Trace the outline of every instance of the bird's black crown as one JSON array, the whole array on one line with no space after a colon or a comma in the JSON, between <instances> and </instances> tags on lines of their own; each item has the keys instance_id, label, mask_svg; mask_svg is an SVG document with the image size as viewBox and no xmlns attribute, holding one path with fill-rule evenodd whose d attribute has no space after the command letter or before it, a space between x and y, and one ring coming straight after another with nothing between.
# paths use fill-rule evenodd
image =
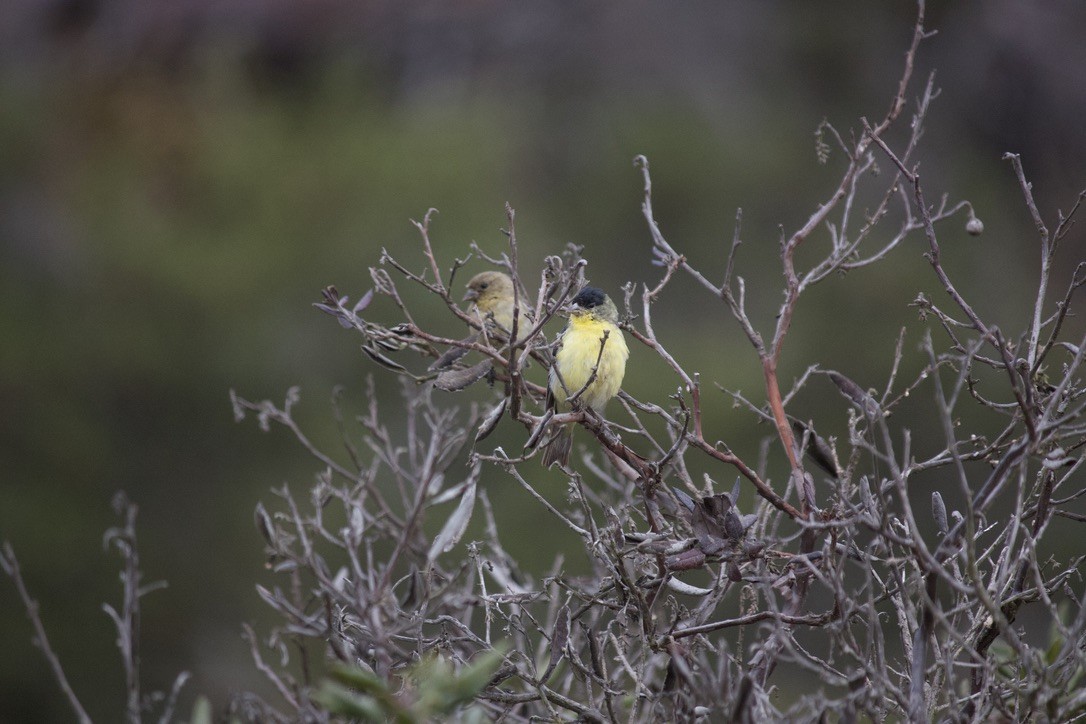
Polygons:
<instances>
[{"instance_id":1,"label":"bird's black crown","mask_svg":"<svg viewBox=\"0 0 1086 724\"><path fill-rule=\"evenodd\" d=\"M605 294L601 289L593 287L585 287L576 295L572 301L573 304L586 309L594 308L603 304L606 298Z\"/></svg>"}]
</instances>

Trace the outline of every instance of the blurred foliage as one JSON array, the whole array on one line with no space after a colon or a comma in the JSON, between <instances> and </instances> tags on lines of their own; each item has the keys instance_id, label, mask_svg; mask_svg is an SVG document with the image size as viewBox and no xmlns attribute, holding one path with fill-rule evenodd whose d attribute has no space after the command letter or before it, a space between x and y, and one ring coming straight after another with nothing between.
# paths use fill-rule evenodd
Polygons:
<instances>
[{"instance_id":1,"label":"blurred foliage","mask_svg":"<svg viewBox=\"0 0 1086 724\"><path fill-rule=\"evenodd\" d=\"M334 668L315 698L328 712L366 721L405 724L433 721L438 717L448 717L473 699L491 680L501 664L507 647L499 646L479 656L476 661L458 671L442 656L432 656L421 661L404 677L410 696L405 702L403 693L397 693L391 683L385 681L371 671L358 667L339 666ZM471 707L457 715L457 721L472 722L487 721L486 712L480 707Z\"/></svg>"},{"instance_id":2,"label":"blurred foliage","mask_svg":"<svg viewBox=\"0 0 1086 724\"><path fill-rule=\"evenodd\" d=\"M0 535L14 544L73 684L97 719L114 717L121 672L113 667L111 632L98 604L119 595L108 559L95 544L108 524L111 493L123 487L143 509L145 569L172 587L147 599L143 618L148 681L165 683L182 667L195 672L191 688L221 701L230 690L257 686L237 626L264 615L253 590L261 547L251 527L251 509L272 485L308 483L313 465L279 434L260 437L232 423L226 390L276 398L295 383L304 391L299 413L316 439L335 440L327 399L334 384L346 384L348 406L362 407L365 361L310 304L327 283L355 296L369 288L368 270L385 246L407 263L422 264L411 219L436 206L434 241L446 267L475 240L492 254L503 250L504 201L516 207L524 277L538 274L541 259L569 242L586 246L591 281L615 292L622 283L654 281L632 156L643 152L653 163L656 214L673 244L705 268L724 258L738 206L744 208L742 266L752 313L767 326L778 307L777 224L794 229L832 189L839 159L817 164L813 133L824 116L845 130L884 111L911 20L900 10L853 3L852 11L826 16L800 2L769 10L685 10L676 27L706 28L698 39L665 32L652 14L619 28L602 37L606 13L575 33L534 29L530 45L503 25L503 43L484 64L454 72L443 66L445 46L423 44L432 56L412 85L396 59L442 28L405 11L387 34L365 36L366 61L340 49L309 53L301 73L254 52L241 36L193 46L179 63L95 56L96 46L43 37L29 57L6 51L0 71L0 333L0 452L3 476ZM960 274L966 295L1007 329L1020 328L1027 308L1019 278L1036 268L1033 233L1002 151L1021 151L1045 211L1068 204L1081 176L1082 149L1068 140L1081 121L1084 85L1047 82L1067 71L1047 54L1017 68L1010 89L974 61L965 77L954 69L978 35L1033 48L1062 21L1050 12L1010 37L991 11L957 9L934 21L941 33L920 56L951 89L935 106L921 162L929 188L970 198L989 231L978 240L946 230L946 265ZM908 304L919 289L939 295L917 245L905 246L887 263L820 286L797 314L781 377L798 376L812 358L863 381L884 379L896 339L869 337L864 330L907 328L906 350L913 355L921 328ZM738 329L684 278L653 312L673 351L710 382L757 397L761 374ZM0 720L66 719L49 678L10 588L0 584ZM705 425L737 450L754 451L766 433L722 394ZM663 398L673 384L658 363L635 351L626 387L639 398ZM537 514L499 480L483 480L514 527ZM1001 104L1024 86L1032 104L1016 123ZM1028 155L1049 128L1061 153ZM506 541L511 552L529 561L537 541ZM795 414L817 414L820 399L805 392ZM426 322L452 335L460 332L436 309ZM378 395L390 401L400 392L376 371ZM501 429L495 443L515 447L520 431ZM832 435L845 429L841 419L819 430ZM725 46L709 31L727 27Z\"/></svg>"}]
</instances>

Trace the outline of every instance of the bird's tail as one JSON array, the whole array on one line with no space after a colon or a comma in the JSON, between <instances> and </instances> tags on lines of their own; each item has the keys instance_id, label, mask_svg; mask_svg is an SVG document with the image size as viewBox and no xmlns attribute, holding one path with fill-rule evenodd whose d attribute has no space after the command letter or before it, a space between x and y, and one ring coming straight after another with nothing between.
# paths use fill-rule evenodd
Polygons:
<instances>
[{"instance_id":1,"label":"bird's tail","mask_svg":"<svg viewBox=\"0 0 1086 724\"><path fill-rule=\"evenodd\" d=\"M542 463L545 468L550 468L553 464L557 462L564 466L568 466L569 459L572 443L572 425L564 425L559 430L554 437L547 445L543 453Z\"/></svg>"}]
</instances>

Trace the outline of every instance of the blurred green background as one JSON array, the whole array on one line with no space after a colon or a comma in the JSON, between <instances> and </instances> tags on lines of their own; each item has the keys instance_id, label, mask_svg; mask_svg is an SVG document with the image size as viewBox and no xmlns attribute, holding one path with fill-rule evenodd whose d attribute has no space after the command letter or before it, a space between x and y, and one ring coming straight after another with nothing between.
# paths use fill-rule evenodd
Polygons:
<instances>
[{"instance_id":1,"label":"blurred green background","mask_svg":"<svg viewBox=\"0 0 1086 724\"><path fill-rule=\"evenodd\" d=\"M138 504L146 578L169 580L170 588L144 599L143 658L148 687L166 688L181 668L194 672L183 702L202 691L221 706L232 691L260 687L238 630L265 615L252 586L263 575L262 544L251 523L254 504L283 482L302 492L318 468L280 429L268 434L232 421L228 389L251 399L281 398L292 384L303 388L298 416L324 448L336 446L328 403L333 385L344 384L349 407L364 404L364 374L375 373L383 401L395 403L399 386L359 354L355 339L310 306L328 283L355 298L371 287L367 270L384 247L417 269L423 262L411 220L436 207L432 238L445 267L474 240L491 253L503 251L504 202L515 206L523 272L529 279L568 242L584 245L590 280L617 295L620 284L658 279L640 210L641 180L630 161L641 152L652 162L657 217L672 244L718 279L738 206L745 212L740 264L752 313L767 333L779 302L778 225L791 232L830 194L841 174L841 153L818 165L813 133L824 117L845 134L886 112L912 30L910 3L574 3L426 2L213 3L206 0L17 0L0 14L0 537L13 543L73 686L97 720L119 719L123 680L102 601L118 601L117 559L100 546L114 491L124 489ZM1020 152L1048 221L1086 182L1086 8L1079 2L937 3L926 24L940 32L922 46L910 99L933 68L942 93L930 113L919 159L928 197L969 198L987 228L983 237L967 237L962 217L940 227L947 267L984 315L1014 336L1027 319L1037 265L1036 238L1004 151ZM925 327L907 305L921 289L942 300L914 236L884 264L827 281L803 301L785 352L783 381L814 363L841 370L866 386L884 383L898 327L907 325L910 358ZM680 278L653 311L662 338L690 370L759 401L760 373L747 343L722 307ZM0 722L69 720L11 585L0 579ZM753 459L767 430L713 395L709 433ZM661 404L678 384L660 363L636 348L625 389ZM495 473L484 480L511 527L538 519L539 510ZM833 409L825 428L839 435L846 417L836 392L819 388L798 398L795 413L808 417ZM1062 251L1057 290L1084 252L1081 232ZM554 551L513 539L509 549L545 565ZM461 329L436 308L420 319L451 336ZM380 299L366 314L393 323L397 310ZM486 401L490 393L475 388L456 401Z\"/></svg>"}]
</instances>

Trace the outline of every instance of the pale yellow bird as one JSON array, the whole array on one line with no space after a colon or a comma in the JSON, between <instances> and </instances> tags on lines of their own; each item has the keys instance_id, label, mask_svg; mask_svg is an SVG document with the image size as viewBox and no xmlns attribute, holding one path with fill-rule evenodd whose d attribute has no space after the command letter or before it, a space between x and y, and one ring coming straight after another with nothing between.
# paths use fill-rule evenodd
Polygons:
<instances>
[{"instance_id":1,"label":"pale yellow bird","mask_svg":"<svg viewBox=\"0 0 1086 724\"><path fill-rule=\"evenodd\" d=\"M572 300L569 322L559 339L550 373L547 404L549 409L559 412L567 411L572 407L591 408L601 415L608 401L618 394L623 380L629 350L621 330L618 326L618 311L614 303L601 289L586 286ZM548 444L542 459L543 465L549 467L556 462L564 466L568 464L572 441L572 425L564 425ZM568 402L571 397L576 397L572 405Z\"/></svg>"},{"instance_id":2,"label":"pale yellow bird","mask_svg":"<svg viewBox=\"0 0 1086 724\"><path fill-rule=\"evenodd\" d=\"M463 301L473 303L473 307L481 322L486 327L488 335L502 341L508 340L512 332L515 306L519 307L517 326L517 340L522 341L531 330L533 325L527 314L531 305L517 290L510 276L502 272L494 271L485 271L474 276L468 283Z\"/></svg>"}]
</instances>

